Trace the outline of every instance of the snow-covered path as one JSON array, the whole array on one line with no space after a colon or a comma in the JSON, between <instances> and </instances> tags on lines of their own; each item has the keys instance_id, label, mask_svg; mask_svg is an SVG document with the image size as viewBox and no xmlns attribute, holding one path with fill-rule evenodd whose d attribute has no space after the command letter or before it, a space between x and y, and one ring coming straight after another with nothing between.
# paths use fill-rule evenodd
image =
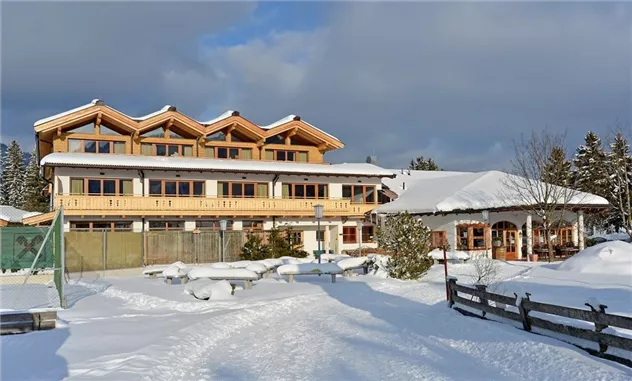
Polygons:
<instances>
[{"instance_id":1,"label":"snow-covered path","mask_svg":"<svg viewBox=\"0 0 632 381\"><path fill-rule=\"evenodd\" d=\"M65 378L75 380L380 380L388 379L405 380L632 380L632 369L593 357L571 345L552 339L527 333L507 325L465 317L447 307L440 268L434 268L423 282L407 282L364 276L328 283L327 277L298 277L296 285L273 280L261 280L251 291L239 291L231 300L204 302L184 295L182 286L168 286L161 282L142 279L114 279L105 284L75 286L81 298L69 309L60 314L67 326L52 331L2 337L0 379L5 380L48 380ZM504 277L508 278L525 271L524 267L508 268ZM37 362L27 362L27 358L38 358Z\"/></svg>"}]
</instances>

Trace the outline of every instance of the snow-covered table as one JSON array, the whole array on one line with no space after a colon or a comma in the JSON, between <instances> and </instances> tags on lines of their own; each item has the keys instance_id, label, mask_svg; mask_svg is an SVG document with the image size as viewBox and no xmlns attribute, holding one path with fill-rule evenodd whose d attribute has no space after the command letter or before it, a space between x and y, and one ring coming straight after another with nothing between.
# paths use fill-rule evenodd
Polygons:
<instances>
[{"instance_id":1,"label":"snow-covered table","mask_svg":"<svg viewBox=\"0 0 632 381\"><path fill-rule=\"evenodd\" d=\"M243 268L224 268L198 267L188 271L188 279L193 280L202 278L214 280L225 280L229 281L234 280L244 282L245 289L252 289L252 281L260 279L259 275L253 271Z\"/></svg>"},{"instance_id":2,"label":"snow-covered table","mask_svg":"<svg viewBox=\"0 0 632 381\"><path fill-rule=\"evenodd\" d=\"M336 282L336 275L343 273L343 269L335 263L306 263L302 264L290 264L281 266L277 269L277 273L282 276L287 274L289 277L289 283L294 283L294 275L318 275L327 274L331 275L332 284Z\"/></svg>"}]
</instances>

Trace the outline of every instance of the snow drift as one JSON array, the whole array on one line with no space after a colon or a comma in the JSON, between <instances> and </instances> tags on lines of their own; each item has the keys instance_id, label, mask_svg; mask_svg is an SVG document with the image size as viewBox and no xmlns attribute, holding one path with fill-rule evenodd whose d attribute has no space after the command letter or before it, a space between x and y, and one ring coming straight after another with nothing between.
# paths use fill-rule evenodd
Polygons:
<instances>
[{"instance_id":1,"label":"snow drift","mask_svg":"<svg viewBox=\"0 0 632 381\"><path fill-rule=\"evenodd\" d=\"M230 298L233 292L231 284L225 280L215 281L200 280L189 283L185 288L185 292L193 296L198 299L207 300L218 300Z\"/></svg>"},{"instance_id":2,"label":"snow drift","mask_svg":"<svg viewBox=\"0 0 632 381\"><path fill-rule=\"evenodd\" d=\"M558 266L558 270L580 273L585 273L602 274L632 276L632 244L620 241L606 242L587 248L567 259Z\"/></svg>"},{"instance_id":3,"label":"snow drift","mask_svg":"<svg viewBox=\"0 0 632 381\"><path fill-rule=\"evenodd\" d=\"M470 256L466 253L462 251L447 251L446 256L448 260L466 260L470 258ZM429 252L428 255L432 258L436 260L443 260L443 250L437 248Z\"/></svg>"}]
</instances>

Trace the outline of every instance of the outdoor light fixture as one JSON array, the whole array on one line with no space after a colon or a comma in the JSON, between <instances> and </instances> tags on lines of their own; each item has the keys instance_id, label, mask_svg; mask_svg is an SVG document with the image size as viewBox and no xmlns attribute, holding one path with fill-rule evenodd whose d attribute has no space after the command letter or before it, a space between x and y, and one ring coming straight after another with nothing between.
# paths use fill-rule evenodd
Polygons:
<instances>
[{"instance_id":1,"label":"outdoor light fixture","mask_svg":"<svg viewBox=\"0 0 632 381\"><path fill-rule=\"evenodd\" d=\"M488 222L489 218L489 211L487 210L483 210L481 213L484 221L487 222Z\"/></svg>"},{"instance_id":2,"label":"outdoor light fixture","mask_svg":"<svg viewBox=\"0 0 632 381\"><path fill-rule=\"evenodd\" d=\"M362 234L363 222L362 220L358 220L357 223L358 234L359 240L358 239L359 245L359 256L362 256Z\"/></svg>"},{"instance_id":3,"label":"outdoor light fixture","mask_svg":"<svg viewBox=\"0 0 632 381\"><path fill-rule=\"evenodd\" d=\"M320 223L320 221L323 217L323 208L324 208L322 204L317 204L315 205L314 206L314 213L315 217L317 220L317 237L318 249L317 253L318 257L318 262L320 265L321 261L321 242L318 236L321 234Z\"/></svg>"},{"instance_id":4,"label":"outdoor light fixture","mask_svg":"<svg viewBox=\"0 0 632 381\"><path fill-rule=\"evenodd\" d=\"M227 228L227 220L223 219L219 221L221 233L221 262L225 261L225 237L225 232Z\"/></svg>"}]
</instances>

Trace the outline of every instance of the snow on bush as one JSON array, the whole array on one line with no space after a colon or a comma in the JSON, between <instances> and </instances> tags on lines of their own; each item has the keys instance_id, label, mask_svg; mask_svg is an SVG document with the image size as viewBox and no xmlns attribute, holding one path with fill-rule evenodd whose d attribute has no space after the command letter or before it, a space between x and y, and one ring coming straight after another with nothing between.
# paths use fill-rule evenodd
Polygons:
<instances>
[{"instance_id":1,"label":"snow on bush","mask_svg":"<svg viewBox=\"0 0 632 381\"><path fill-rule=\"evenodd\" d=\"M234 279L257 280L259 279L259 275L254 272L247 269L221 268L205 267L197 267L190 270L188 274L189 279L193 280L203 278L228 279Z\"/></svg>"},{"instance_id":2,"label":"snow on bush","mask_svg":"<svg viewBox=\"0 0 632 381\"><path fill-rule=\"evenodd\" d=\"M629 276L632 277L632 244L620 241L606 242L587 248L567 259L559 265L558 270L580 273L586 273L605 274Z\"/></svg>"},{"instance_id":3,"label":"snow on bush","mask_svg":"<svg viewBox=\"0 0 632 381\"><path fill-rule=\"evenodd\" d=\"M270 267L268 267L262 263L258 262L254 262L252 263L245 268L258 274L262 274L268 271Z\"/></svg>"},{"instance_id":4,"label":"snow on bush","mask_svg":"<svg viewBox=\"0 0 632 381\"><path fill-rule=\"evenodd\" d=\"M353 268L357 268L364 265L369 259L370 258L364 256L362 257L347 258L341 260L336 263L338 266L344 270L353 269Z\"/></svg>"},{"instance_id":5,"label":"snow on bush","mask_svg":"<svg viewBox=\"0 0 632 381\"><path fill-rule=\"evenodd\" d=\"M194 296L195 298L205 300L218 300L230 298L233 293L233 289L230 283L225 280L216 281L202 280L188 283L185 289L186 293Z\"/></svg>"},{"instance_id":6,"label":"snow on bush","mask_svg":"<svg viewBox=\"0 0 632 381\"><path fill-rule=\"evenodd\" d=\"M466 253L462 251L447 251L446 256L448 260L466 260L470 258L469 254ZM429 252L428 255L432 257L433 259L438 260L443 260L443 250L437 248Z\"/></svg>"},{"instance_id":7,"label":"snow on bush","mask_svg":"<svg viewBox=\"0 0 632 381\"><path fill-rule=\"evenodd\" d=\"M341 267L334 263L323 263L319 264L315 263L305 263L301 264L292 264L280 266L277 270L278 275L308 274L311 273L315 274L324 273L330 273L341 274L343 271Z\"/></svg>"}]
</instances>

